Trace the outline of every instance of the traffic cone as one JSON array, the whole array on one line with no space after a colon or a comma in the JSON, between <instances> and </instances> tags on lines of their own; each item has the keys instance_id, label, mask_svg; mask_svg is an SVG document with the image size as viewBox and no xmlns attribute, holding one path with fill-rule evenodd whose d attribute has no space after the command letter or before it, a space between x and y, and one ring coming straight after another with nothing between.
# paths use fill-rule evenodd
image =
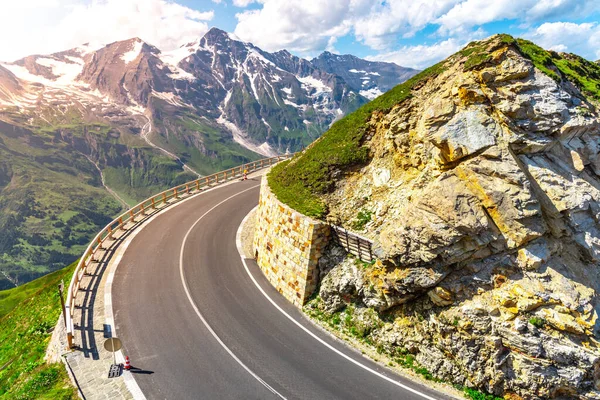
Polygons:
<instances>
[{"instance_id":1,"label":"traffic cone","mask_svg":"<svg viewBox=\"0 0 600 400\"><path fill-rule=\"evenodd\" d=\"M130 360L128 356L125 357L125 362L124 369L126 370L130 370L131 368Z\"/></svg>"}]
</instances>

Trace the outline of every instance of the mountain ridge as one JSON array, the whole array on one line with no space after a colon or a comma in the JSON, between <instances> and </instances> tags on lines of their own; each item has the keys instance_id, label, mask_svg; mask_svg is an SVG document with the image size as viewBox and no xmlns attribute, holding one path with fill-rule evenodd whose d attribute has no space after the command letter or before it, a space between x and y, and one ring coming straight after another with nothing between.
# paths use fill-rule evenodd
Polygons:
<instances>
[{"instance_id":1,"label":"mountain ridge","mask_svg":"<svg viewBox=\"0 0 600 400\"><path fill-rule=\"evenodd\" d=\"M310 62L285 51L268 53L219 29L212 29L205 35L170 52L164 52L137 37L100 46L85 44L75 48L47 55L31 55L11 63L0 63L0 231L0 289L14 286L70 263L83 251L86 243L99 228L125 207L176 184L263 157L303 148L315 139L336 119L367 101L337 76L315 68Z\"/></svg>"}]
</instances>

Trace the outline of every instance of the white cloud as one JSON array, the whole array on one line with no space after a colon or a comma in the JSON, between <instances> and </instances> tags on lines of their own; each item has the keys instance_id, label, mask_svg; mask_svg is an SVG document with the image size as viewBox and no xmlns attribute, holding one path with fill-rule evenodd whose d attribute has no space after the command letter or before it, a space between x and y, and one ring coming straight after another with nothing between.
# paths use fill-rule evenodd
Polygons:
<instances>
[{"instance_id":1,"label":"white cloud","mask_svg":"<svg viewBox=\"0 0 600 400\"><path fill-rule=\"evenodd\" d=\"M469 35L478 27L495 21L514 20L527 27L548 19L581 17L600 10L600 2L596 0L437 0L326 0L319 1L255 0L261 7L237 14L238 24L235 31L237 35L269 50L288 49L306 53L323 50L337 38L351 33L362 43L376 50L387 51L397 45L399 38L411 37L428 26L438 26L438 37L446 38ZM235 4L246 5L250 0L233 0Z\"/></svg>"},{"instance_id":2,"label":"white cloud","mask_svg":"<svg viewBox=\"0 0 600 400\"><path fill-rule=\"evenodd\" d=\"M557 51L566 51L571 52L592 60L600 59L600 25L597 23L583 23L579 24L568 22L555 22L553 23L545 23L527 33L524 36L545 48Z\"/></svg>"},{"instance_id":3,"label":"white cloud","mask_svg":"<svg viewBox=\"0 0 600 400\"><path fill-rule=\"evenodd\" d=\"M255 0L233 0L233 5L237 7L244 8L251 4L255 2Z\"/></svg>"},{"instance_id":4,"label":"white cloud","mask_svg":"<svg viewBox=\"0 0 600 400\"><path fill-rule=\"evenodd\" d=\"M365 44L375 49L384 49L397 42L397 36L410 37L441 16L461 0L441 0L437 1L419 0L414 1L408 0L391 0L384 2L378 3L366 14L358 15L353 22L353 27L356 37Z\"/></svg>"},{"instance_id":5,"label":"white cloud","mask_svg":"<svg viewBox=\"0 0 600 400\"><path fill-rule=\"evenodd\" d=\"M91 2L83 0L27 0L12 4L0 4L0 35L4 38L0 52L0 59L9 61L31 54L44 54L59 51L78 46L84 43L105 43L137 37L164 50L169 50L203 35L208 29L207 21L213 19L213 11L200 12L167 0L92 0ZM6 40L14 37L18 32L18 40Z\"/></svg>"},{"instance_id":6,"label":"white cloud","mask_svg":"<svg viewBox=\"0 0 600 400\"><path fill-rule=\"evenodd\" d=\"M255 10L248 10L237 14L238 23L235 30L235 34L244 40L249 41L269 51L279 50L285 48L303 53L324 49L334 39L350 33L354 16L370 10L373 2L369 0L305 0L301 2L285 0L257 0L263 7Z\"/></svg>"},{"instance_id":7,"label":"white cloud","mask_svg":"<svg viewBox=\"0 0 600 400\"><path fill-rule=\"evenodd\" d=\"M458 34L467 31L472 27L506 19L516 19L528 24L551 18L561 17L565 18L579 17L600 9L600 3L596 0L521 0L517 2L513 0L466 0L458 3L434 22L440 25L440 33L445 34L451 33Z\"/></svg>"}]
</instances>

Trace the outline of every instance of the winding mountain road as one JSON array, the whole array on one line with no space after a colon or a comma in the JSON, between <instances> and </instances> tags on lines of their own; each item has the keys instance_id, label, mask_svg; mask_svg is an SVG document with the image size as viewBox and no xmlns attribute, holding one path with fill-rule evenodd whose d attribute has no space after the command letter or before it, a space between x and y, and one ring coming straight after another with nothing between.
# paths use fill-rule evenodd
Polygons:
<instances>
[{"instance_id":1,"label":"winding mountain road","mask_svg":"<svg viewBox=\"0 0 600 400\"><path fill-rule=\"evenodd\" d=\"M125 354L131 356L136 381L148 399L439 399L444 396L381 367L314 326L270 285L252 260L242 262L236 246L236 233L243 218L258 202L260 177L214 189L190 199L160 214L135 236L119 264L112 288L113 305L118 335L123 341Z\"/></svg>"}]
</instances>

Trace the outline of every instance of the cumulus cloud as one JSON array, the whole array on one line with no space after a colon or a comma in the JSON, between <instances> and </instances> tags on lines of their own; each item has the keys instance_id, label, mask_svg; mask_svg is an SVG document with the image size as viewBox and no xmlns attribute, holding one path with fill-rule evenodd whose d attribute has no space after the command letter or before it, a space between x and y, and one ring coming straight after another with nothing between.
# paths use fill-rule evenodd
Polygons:
<instances>
[{"instance_id":1,"label":"cumulus cloud","mask_svg":"<svg viewBox=\"0 0 600 400\"><path fill-rule=\"evenodd\" d=\"M256 0L260 7L237 14L238 23L235 33L242 38L270 50L288 49L303 52L320 51L337 38L351 33L362 43L376 50L387 51L397 45L399 39L411 37L428 26L438 27L437 36L446 38L469 35L479 27L488 23L504 20L515 20L527 27L548 19L581 17L600 10L600 3L596 0L515 0L383 0L324 0L320 1ZM252 0L234 0L234 3L244 4Z\"/></svg>"},{"instance_id":2,"label":"cumulus cloud","mask_svg":"<svg viewBox=\"0 0 600 400\"><path fill-rule=\"evenodd\" d=\"M526 24L530 24L551 18L579 17L591 13L600 9L600 4L595 0L521 0L517 3L513 0L465 0L457 3L447 12L439 17L434 22L440 25L440 32L444 34L452 33L459 34L473 27L500 20L519 20Z\"/></svg>"},{"instance_id":3,"label":"cumulus cloud","mask_svg":"<svg viewBox=\"0 0 600 400\"><path fill-rule=\"evenodd\" d=\"M372 4L371 0L305 0L301 2L294 2L286 0L258 0L262 7L255 10L248 10L237 14L238 23L235 30L235 34L244 40L249 41L269 51L279 50L285 48L303 53L324 49L335 38L343 36L349 33L352 26L353 16L369 10Z\"/></svg>"},{"instance_id":4,"label":"cumulus cloud","mask_svg":"<svg viewBox=\"0 0 600 400\"><path fill-rule=\"evenodd\" d=\"M251 4L255 2L255 0L233 0L233 4L234 6L244 8Z\"/></svg>"},{"instance_id":5,"label":"cumulus cloud","mask_svg":"<svg viewBox=\"0 0 600 400\"><path fill-rule=\"evenodd\" d=\"M164 50L169 50L203 35L208 29L207 22L213 18L213 11L201 12L167 0L94 0L90 2L82 0L22 0L18 2L4 2L0 7L0 35L4 38L0 53L0 60L11 60L31 54L43 54L72 48L87 42L94 44L106 43L137 37ZM19 32L18 40L11 41L6 38L14 38L16 32Z\"/></svg>"},{"instance_id":6,"label":"cumulus cloud","mask_svg":"<svg viewBox=\"0 0 600 400\"><path fill-rule=\"evenodd\" d=\"M568 22L555 22L553 23L545 23L536 28L531 30L524 36L545 48L557 51L566 51L575 53L589 59L594 60L600 59L600 25L597 23L583 23L579 24Z\"/></svg>"}]
</instances>

